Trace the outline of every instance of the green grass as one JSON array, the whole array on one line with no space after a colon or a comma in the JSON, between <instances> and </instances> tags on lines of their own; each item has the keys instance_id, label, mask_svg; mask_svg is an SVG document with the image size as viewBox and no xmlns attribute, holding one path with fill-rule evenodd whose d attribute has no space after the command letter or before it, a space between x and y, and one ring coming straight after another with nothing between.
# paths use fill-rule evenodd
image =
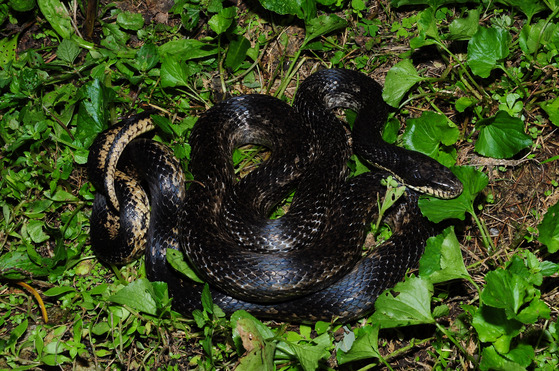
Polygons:
<instances>
[{"instance_id":1,"label":"green grass","mask_svg":"<svg viewBox=\"0 0 559 371\"><path fill-rule=\"evenodd\" d=\"M559 116L559 6L553 1L513 0L468 2L399 0L381 2L310 0L300 7L297 2L264 0L236 5L218 0L178 0L172 9L149 8L142 2L101 2L95 17L78 1L75 12L58 0L0 1L0 21L4 30L0 45L0 207L0 368L22 369L91 367L117 369L270 369L293 370L334 369L557 369L559 361L559 336L557 291L559 236L558 136ZM378 299L376 311L366 319L343 325L320 322L309 326L262 322L241 311L227 318L205 293L201 299L205 308L188 319L172 311L164 286L147 282L142 260L122 267L104 266L92 253L89 242L89 218L94 191L84 168L92 139L118 117L149 108L159 110L157 139L166 142L186 166L189 155L188 135L199 114L225 96L253 93L270 94L290 102L299 82L319 67L339 67L360 70L385 83L384 100L394 108L384 132L385 140L426 153L451 168L466 186L463 195L451 201L423 198L419 203L425 215L444 226L442 234L430 240L418 271ZM253 147L233 154L240 173L261 157ZM93 18L95 40L84 40L86 30L75 26ZM48 323L32 291L40 293L48 316Z\"/></svg>"}]
</instances>

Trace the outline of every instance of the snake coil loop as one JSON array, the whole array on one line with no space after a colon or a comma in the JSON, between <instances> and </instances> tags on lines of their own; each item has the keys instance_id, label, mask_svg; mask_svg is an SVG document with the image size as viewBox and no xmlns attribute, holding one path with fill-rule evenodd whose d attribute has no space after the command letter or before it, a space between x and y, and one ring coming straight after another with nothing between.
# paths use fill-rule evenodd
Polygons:
<instances>
[{"instance_id":1,"label":"snake coil loop","mask_svg":"<svg viewBox=\"0 0 559 371\"><path fill-rule=\"evenodd\" d=\"M227 312L243 308L258 316L295 321L337 320L346 321L361 317L372 310L376 297L385 289L401 280L407 269L417 264L432 228L422 216L417 206L417 190L450 199L460 193L463 187L448 169L426 156L385 143L379 135L387 115L380 85L359 72L333 69L319 71L306 79L299 88L292 107L275 98L259 95L235 97L214 106L201 116L190 135L191 154L189 168L195 180L186 191L182 166L165 146L148 139L133 139L155 127L147 115L134 116L100 134L93 144L88 161L89 177L98 190L91 219L92 244L99 258L112 262L126 262L140 254L141 245L147 244L146 263L148 279L167 282L175 309L186 314L199 307L202 285L189 280L172 269L166 261L166 249L182 250L199 275L210 285L214 302ZM391 212L396 228L392 238L362 258L362 247L382 189L379 181L387 175L387 171L409 187L405 197L396 204ZM231 158L234 149L245 144L259 144L268 148L272 154L265 162L240 180L236 178ZM382 170L348 178L347 164L352 153ZM350 135L333 111L337 108L349 108L358 113ZM295 195L287 213L278 219L268 218L272 209L294 190Z\"/></svg>"}]
</instances>

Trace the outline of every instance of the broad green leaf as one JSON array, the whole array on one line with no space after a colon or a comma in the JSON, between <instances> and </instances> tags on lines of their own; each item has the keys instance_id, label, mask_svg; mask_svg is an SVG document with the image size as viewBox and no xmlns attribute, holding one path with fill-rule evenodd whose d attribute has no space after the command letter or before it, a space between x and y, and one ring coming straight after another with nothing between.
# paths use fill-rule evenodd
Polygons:
<instances>
[{"instance_id":1,"label":"broad green leaf","mask_svg":"<svg viewBox=\"0 0 559 371\"><path fill-rule=\"evenodd\" d=\"M477 32L479 25L479 20L481 12L480 8L475 9L468 10L468 16L464 18L457 18L453 20L449 26L449 32L445 35L445 39L452 40L468 40Z\"/></svg>"},{"instance_id":2,"label":"broad green leaf","mask_svg":"<svg viewBox=\"0 0 559 371\"><path fill-rule=\"evenodd\" d=\"M8 65L8 63L16 61L16 53L18 37L17 35L10 38L6 37L0 39L0 65L3 68Z\"/></svg>"},{"instance_id":3,"label":"broad green leaf","mask_svg":"<svg viewBox=\"0 0 559 371\"><path fill-rule=\"evenodd\" d=\"M80 49L77 43L73 41L68 39L64 39L60 44L57 49L57 56L64 61L70 64L74 62L75 58L79 55Z\"/></svg>"},{"instance_id":4,"label":"broad green leaf","mask_svg":"<svg viewBox=\"0 0 559 371\"><path fill-rule=\"evenodd\" d=\"M385 84L382 95L383 98L386 103L393 107L397 107L404 96L412 86L413 86L418 82L426 79L419 76L419 75L415 67L410 60L406 59L393 66L388 72L386 76Z\"/></svg>"},{"instance_id":5,"label":"broad green leaf","mask_svg":"<svg viewBox=\"0 0 559 371\"><path fill-rule=\"evenodd\" d=\"M462 194L456 198L448 200L439 199L434 197L422 196L418 203L423 214L430 220L436 223L446 219L456 218L464 221L466 211L471 214L475 214L474 201L477 196L488 184L488 176L470 166L461 166L459 167L452 167L452 171L462 183L464 187Z\"/></svg>"},{"instance_id":6,"label":"broad green leaf","mask_svg":"<svg viewBox=\"0 0 559 371\"><path fill-rule=\"evenodd\" d=\"M313 18L306 23L306 34L304 44L306 44L316 38L325 35L329 33L346 27L348 23L343 19L336 15L332 14L330 15L322 15L318 17Z\"/></svg>"},{"instance_id":7,"label":"broad green leaf","mask_svg":"<svg viewBox=\"0 0 559 371\"><path fill-rule=\"evenodd\" d=\"M193 281L200 283L204 283L204 281L199 278L194 271L188 264L185 260L184 254L180 251L173 249L168 249L166 255L167 260L174 269L183 274Z\"/></svg>"},{"instance_id":8,"label":"broad green leaf","mask_svg":"<svg viewBox=\"0 0 559 371\"><path fill-rule=\"evenodd\" d=\"M203 288L201 298L202 306L205 311L209 313L213 313L214 308L213 301L209 287L210 286L206 283Z\"/></svg>"},{"instance_id":9,"label":"broad green leaf","mask_svg":"<svg viewBox=\"0 0 559 371\"><path fill-rule=\"evenodd\" d=\"M468 63L473 73L483 78L487 78L493 69L509 55L509 45L511 41L510 33L506 30L499 28L490 28L480 27L476 33L472 37L468 43Z\"/></svg>"},{"instance_id":10,"label":"broad green leaf","mask_svg":"<svg viewBox=\"0 0 559 371\"><path fill-rule=\"evenodd\" d=\"M98 134L106 128L109 118L109 111L108 106L113 100L115 96L114 90L107 88L98 80L94 80L80 89L80 93L83 98L79 107L77 125L77 139L80 140L84 148L88 148Z\"/></svg>"},{"instance_id":11,"label":"broad green leaf","mask_svg":"<svg viewBox=\"0 0 559 371\"><path fill-rule=\"evenodd\" d=\"M43 228L45 225L44 221L40 220L30 220L27 225L27 232L34 243L40 243L45 241L49 239L50 237L49 235L44 232Z\"/></svg>"},{"instance_id":12,"label":"broad green leaf","mask_svg":"<svg viewBox=\"0 0 559 371\"><path fill-rule=\"evenodd\" d=\"M546 45L552 41L557 28L556 24L548 22L541 18L537 23L533 24L526 23L523 28L519 36L519 44L523 52L528 55L535 54L541 47Z\"/></svg>"},{"instance_id":13,"label":"broad green leaf","mask_svg":"<svg viewBox=\"0 0 559 371\"><path fill-rule=\"evenodd\" d=\"M528 23L530 23L531 18L536 14L541 11L548 9L540 0L498 0L498 2L515 7L521 11L526 15L528 19Z\"/></svg>"},{"instance_id":14,"label":"broad green leaf","mask_svg":"<svg viewBox=\"0 0 559 371\"><path fill-rule=\"evenodd\" d=\"M538 240L543 244L547 246L549 253L553 254L559 250L559 202L552 206L549 207L542 221L538 226L539 235Z\"/></svg>"},{"instance_id":15,"label":"broad green leaf","mask_svg":"<svg viewBox=\"0 0 559 371\"><path fill-rule=\"evenodd\" d=\"M224 8L220 10L217 14L213 15L208 22L211 29L219 35L225 32L233 23L236 13L237 7L227 7L229 8Z\"/></svg>"},{"instance_id":16,"label":"broad green leaf","mask_svg":"<svg viewBox=\"0 0 559 371\"><path fill-rule=\"evenodd\" d=\"M42 293L46 296L50 296L49 297L62 295L71 292L76 292L76 289L72 287L64 286L58 286L60 287L55 287L51 288L44 292Z\"/></svg>"},{"instance_id":17,"label":"broad green leaf","mask_svg":"<svg viewBox=\"0 0 559 371\"><path fill-rule=\"evenodd\" d=\"M543 102L540 105L543 110L548 114L549 118L549 119L555 126L559 126L559 98L556 98L551 100Z\"/></svg>"},{"instance_id":18,"label":"broad green leaf","mask_svg":"<svg viewBox=\"0 0 559 371\"><path fill-rule=\"evenodd\" d=\"M495 308L500 308L504 309L508 319L514 319L519 309L525 302L532 300L532 292L528 292L532 287L521 277L512 273L507 270L498 269L498 270L488 272L485 279L487 283L481 294L481 298L485 304Z\"/></svg>"},{"instance_id":19,"label":"broad green leaf","mask_svg":"<svg viewBox=\"0 0 559 371\"><path fill-rule=\"evenodd\" d=\"M107 300L123 305L126 305L138 311L153 315L157 315L161 307L161 303L159 302L158 297L151 282L146 279L141 278L132 282L118 291L117 293L109 297Z\"/></svg>"},{"instance_id":20,"label":"broad green leaf","mask_svg":"<svg viewBox=\"0 0 559 371\"><path fill-rule=\"evenodd\" d=\"M534 350L528 344L519 344L518 347L505 354L502 354L498 352L495 346L491 345L483 349L481 356L480 369L483 370L523 371L531 364L534 357ZM529 358L529 361L527 365L522 365L525 363L524 360ZM521 361L517 363L516 358Z\"/></svg>"},{"instance_id":21,"label":"broad green leaf","mask_svg":"<svg viewBox=\"0 0 559 371\"><path fill-rule=\"evenodd\" d=\"M9 251L0 255L0 277L5 279L20 280L30 277L46 277L51 271L45 266L39 265L34 262L26 251L17 251Z\"/></svg>"},{"instance_id":22,"label":"broad green leaf","mask_svg":"<svg viewBox=\"0 0 559 371\"><path fill-rule=\"evenodd\" d=\"M495 116L487 119L481 120L475 125L479 132L479 136L475 144L475 151L484 156L496 158L509 158L513 156L523 149L532 145L532 138L524 132L524 125L523 121L515 117L511 117L506 111L499 111Z\"/></svg>"},{"instance_id":23,"label":"broad green leaf","mask_svg":"<svg viewBox=\"0 0 559 371\"><path fill-rule=\"evenodd\" d=\"M417 27L419 31L423 33L427 36L435 40L440 41L440 36L438 30L437 22L435 18L435 10L432 8L427 8L419 13L419 17L417 23Z\"/></svg>"},{"instance_id":24,"label":"broad green leaf","mask_svg":"<svg viewBox=\"0 0 559 371\"><path fill-rule=\"evenodd\" d=\"M249 40L243 36L239 36L230 42L225 61L225 65L230 68L234 71L238 68L245 59L248 51L251 45Z\"/></svg>"},{"instance_id":25,"label":"broad green leaf","mask_svg":"<svg viewBox=\"0 0 559 371\"><path fill-rule=\"evenodd\" d=\"M76 42L82 47L89 49L93 49L94 45L84 40L76 35L72 26L70 13L64 4L59 0L37 0L37 3L41 12L58 35L64 39L70 39Z\"/></svg>"},{"instance_id":26,"label":"broad green leaf","mask_svg":"<svg viewBox=\"0 0 559 371\"><path fill-rule=\"evenodd\" d=\"M18 12L26 12L32 10L36 5L36 1L34 0L9 0L8 3L12 9Z\"/></svg>"},{"instance_id":27,"label":"broad green leaf","mask_svg":"<svg viewBox=\"0 0 559 371\"><path fill-rule=\"evenodd\" d=\"M380 328L378 325L374 324L375 325L358 328L356 338L351 348L347 351L338 350L336 354L339 365L342 364L354 361L373 358L380 358L380 354L378 348L378 333Z\"/></svg>"},{"instance_id":28,"label":"broad green leaf","mask_svg":"<svg viewBox=\"0 0 559 371\"><path fill-rule=\"evenodd\" d=\"M452 4L470 2L470 0L391 0L391 4L396 7L411 5L427 5L434 9L438 9L441 5L448 4Z\"/></svg>"},{"instance_id":29,"label":"broad green leaf","mask_svg":"<svg viewBox=\"0 0 559 371\"><path fill-rule=\"evenodd\" d=\"M159 61L159 58L157 48L153 43L145 43L137 52L135 61L134 65L139 71L146 72L156 66Z\"/></svg>"},{"instance_id":30,"label":"broad green leaf","mask_svg":"<svg viewBox=\"0 0 559 371\"><path fill-rule=\"evenodd\" d=\"M279 14L284 15L294 15L301 19L308 20L312 19L316 17L316 2L313 0L258 0L264 8Z\"/></svg>"},{"instance_id":31,"label":"broad green leaf","mask_svg":"<svg viewBox=\"0 0 559 371\"><path fill-rule=\"evenodd\" d=\"M439 160L440 152L444 152L445 148L441 148L441 144L445 146L450 146L455 144L460 134L459 130L455 125L448 121L446 117L437 113L426 111L419 118L409 119L406 122L406 129L402 137L404 147L423 153L435 159ZM454 165L454 163L444 164L448 166Z\"/></svg>"},{"instance_id":32,"label":"broad green leaf","mask_svg":"<svg viewBox=\"0 0 559 371\"><path fill-rule=\"evenodd\" d=\"M419 265L419 273L420 277L426 278L434 284L451 280L469 277L469 274L464 264L459 242L454 232L454 227L447 228L440 234L434 237L429 238L425 248L425 252L421 258Z\"/></svg>"},{"instance_id":33,"label":"broad green leaf","mask_svg":"<svg viewBox=\"0 0 559 371\"><path fill-rule=\"evenodd\" d=\"M398 283L392 290L387 290L376 299L375 306L375 311L370 318L370 322L380 325L381 328L389 328L406 326L418 324L428 324L436 322L431 314L430 306L430 302L433 290L433 285L427 280L417 277L410 276L403 282ZM397 295L392 295L391 291L398 293Z\"/></svg>"},{"instance_id":34,"label":"broad green leaf","mask_svg":"<svg viewBox=\"0 0 559 371\"><path fill-rule=\"evenodd\" d=\"M507 319L504 309L496 308L482 304L473 316L472 325L475 328L480 340L483 342L492 342L499 352L506 353L510 350L510 343L514 337L518 335L523 325L521 322L514 319Z\"/></svg>"},{"instance_id":35,"label":"broad green leaf","mask_svg":"<svg viewBox=\"0 0 559 371\"><path fill-rule=\"evenodd\" d=\"M274 355L277 341L273 340L274 336L273 332L260 321L245 311L239 310L231 315L232 337L237 349L237 353L242 356L239 361L240 363L236 369L242 371L275 370L274 363Z\"/></svg>"},{"instance_id":36,"label":"broad green leaf","mask_svg":"<svg viewBox=\"0 0 559 371\"><path fill-rule=\"evenodd\" d=\"M141 13L137 13L126 11L122 11L117 16L117 23L123 28L129 30L136 31L140 29L144 26L144 19Z\"/></svg>"},{"instance_id":37,"label":"broad green leaf","mask_svg":"<svg viewBox=\"0 0 559 371\"><path fill-rule=\"evenodd\" d=\"M177 40L169 41L159 47L159 54L162 61L165 62L170 57L174 57L181 61L183 61L205 57L217 54L217 48L215 45L207 44L197 40L189 39L179 39Z\"/></svg>"}]
</instances>

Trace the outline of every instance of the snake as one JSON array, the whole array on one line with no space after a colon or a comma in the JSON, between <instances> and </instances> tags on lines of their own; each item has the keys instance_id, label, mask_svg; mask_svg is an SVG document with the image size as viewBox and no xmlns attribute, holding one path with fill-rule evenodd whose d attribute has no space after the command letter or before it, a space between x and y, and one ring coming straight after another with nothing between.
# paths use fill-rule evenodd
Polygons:
<instances>
[{"instance_id":1,"label":"snake","mask_svg":"<svg viewBox=\"0 0 559 371\"><path fill-rule=\"evenodd\" d=\"M454 198L462 192L462 184L448 168L426 155L387 143L381 137L389 109L382 97L382 86L364 73L346 69L323 69L308 76L297 89L292 105L268 95L252 94L233 97L214 105L199 117L189 135L190 157L187 167L193 179L187 177L181 163L168 147L150 137L156 126L149 111L126 118L98 135L91 146L87 164L89 177L96 190L90 223L92 247L99 258L109 263L124 264L144 255L148 280L166 282L174 310L187 315L200 308L203 284L185 277L167 263L167 252L172 249L183 253L187 262L209 287L213 302L227 314L243 309L258 317L293 322L334 321L345 322L361 318L374 310L374 303L380 294L400 281L408 270L418 264L427 240L434 232L434 227L422 214L418 206L419 195L425 193L442 198ZM378 210L378 202L387 190L381 181L390 175L406 186L406 192L387 213L393 229L392 237L373 250L364 253L363 245ZM242 178L236 174L232 159L233 150L248 144L263 146L270 152L269 157ZM369 167L368 171L352 177L349 165L354 155ZM278 218L270 218L271 213L291 195L292 199L286 213ZM340 118L340 110L353 110L356 115L352 126Z\"/></svg>"}]
</instances>

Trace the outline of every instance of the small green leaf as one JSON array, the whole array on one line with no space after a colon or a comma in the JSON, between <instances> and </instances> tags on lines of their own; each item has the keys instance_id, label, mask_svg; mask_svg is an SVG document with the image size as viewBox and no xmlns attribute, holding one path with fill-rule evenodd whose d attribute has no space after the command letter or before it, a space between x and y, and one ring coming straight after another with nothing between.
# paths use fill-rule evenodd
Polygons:
<instances>
[{"instance_id":1,"label":"small green leaf","mask_svg":"<svg viewBox=\"0 0 559 371\"><path fill-rule=\"evenodd\" d=\"M45 225L43 221L39 220L30 220L27 225L27 231L31 239L34 243L40 243L45 241L49 239L50 237L49 235L44 232L43 228Z\"/></svg>"},{"instance_id":2,"label":"small green leaf","mask_svg":"<svg viewBox=\"0 0 559 371\"><path fill-rule=\"evenodd\" d=\"M472 321L472 326L475 328L480 340L483 342L492 342L500 352L507 353L510 349L510 343L514 337L518 335L523 325L521 322L514 319L507 319L504 309L491 307L486 305L481 305L474 315Z\"/></svg>"},{"instance_id":3,"label":"small green leaf","mask_svg":"<svg viewBox=\"0 0 559 371\"><path fill-rule=\"evenodd\" d=\"M77 43L73 41L68 39L64 39L60 44L57 49L57 56L64 61L70 64L72 64L77 56L78 56L81 50Z\"/></svg>"},{"instance_id":4,"label":"small green leaf","mask_svg":"<svg viewBox=\"0 0 559 371\"><path fill-rule=\"evenodd\" d=\"M312 19L316 17L316 1L298 0L259 0L262 6L267 9L276 13L283 15L294 15L301 19L308 20Z\"/></svg>"},{"instance_id":5,"label":"small green leaf","mask_svg":"<svg viewBox=\"0 0 559 371\"><path fill-rule=\"evenodd\" d=\"M386 103L393 107L397 107L404 96L409 90L413 86L420 81L427 80L425 78L420 77L415 67L410 60L406 59L393 66L388 72L386 76L385 84L382 95L383 98Z\"/></svg>"},{"instance_id":6,"label":"small green leaf","mask_svg":"<svg viewBox=\"0 0 559 371\"><path fill-rule=\"evenodd\" d=\"M389 328L406 326L418 324L428 324L436 322L431 314L430 305L430 301L433 291L433 287L430 282L419 277L410 276L404 282L398 283L391 291L387 290L377 298L375 305L375 311L370 319L374 324L379 324L381 328ZM398 292L396 296L392 295L390 291Z\"/></svg>"},{"instance_id":7,"label":"small green leaf","mask_svg":"<svg viewBox=\"0 0 559 371\"><path fill-rule=\"evenodd\" d=\"M173 268L186 276L190 279L194 281L200 283L204 282L197 276L195 272L188 264L185 260L184 254L180 251L173 249L168 249L166 255L167 260Z\"/></svg>"},{"instance_id":8,"label":"small green leaf","mask_svg":"<svg viewBox=\"0 0 559 371\"><path fill-rule=\"evenodd\" d=\"M555 98L555 99L550 100L540 103L541 108L548 114L549 118L549 119L555 126L559 126L559 98Z\"/></svg>"},{"instance_id":9,"label":"small green leaf","mask_svg":"<svg viewBox=\"0 0 559 371\"><path fill-rule=\"evenodd\" d=\"M419 265L419 273L420 277L427 278L434 284L451 280L469 277L469 274L465 266L460 248L460 244L454 232L454 227L447 228L440 234L434 237L429 238L425 248L425 252L421 258Z\"/></svg>"},{"instance_id":10,"label":"small green leaf","mask_svg":"<svg viewBox=\"0 0 559 371\"><path fill-rule=\"evenodd\" d=\"M202 306L205 311L209 313L213 313L214 308L210 290L208 284L206 283L203 288L201 298Z\"/></svg>"},{"instance_id":11,"label":"small green leaf","mask_svg":"<svg viewBox=\"0 0 559 371\"><path fill-rule=\"evenodd\" d=\"M523 149L532 145L532 138L524 132L524 125L523 121L515 117L511 117L506 111L499 111L494 117L482 120L477 123L476 127L480 132L479 136L475 144L475 151L484 156L496 158L509 158L513 156Z\"/></svg>"},{"instance_id":12,"label":"small green leaf","mask_svg":"<svg viewBox=\"0 0 559 371\"><path fill-rule=\"evenodd\" d=\"M213 15L208 22L208 24L213 31L219 35L225 32L233 23L236 13L237 7L227 7L229 8L224 8L220 10L217 14Z\"/></svg>"},{"instance_id":13,"label":"small green leaf","mask_svg":"<svg viewBox=\"0 0 559 371\"><path fill-rule=\"evenodd\" d=\"M127 11L122 11L117 16L117 23L123 28L129 30L136 31L140 29L144 26L144 19L141 13L135 13Z\"/></svg>"},{"instance_id":14,"label":"small green leaf","mask_svg":"<svg viewBox=\"0 0 559 371\"><path fill-rule=\"evenodd\" d=\"M158 64L159 60L158 52L156 46L152 43L145 43L139 50L136 55L135 64L139 71L146 72L150 70Z\"/></svg>"},{"instance_id":15,"label":"small green leaf","mask_svg":"<svg viewBox=\"0 0 559 371\"><path fill-rule=\"evenodd\" d=\"M491 72L502 60L508 56L509 52L509 46L511 39L510 33L506 30L499 28L490 28L480 27L477 32L473 35L468 44L468 63L473 73L483 78L487 78Z\"/></svg>"},{"instance_id":16,"label":"small green leaf","mask_svg":"<svg viewBox=\"0 0 559 371\"><path fill-rule=\"evenodd\" d=\"M380 354L378 348L378 333L380 328L377 323L372 326L360 327L357 332L356 339L348 351L339 350L336 355L339 364L348 363L354 361L373 358L380 358Z\"/></svg>"},{"instance_id":17,"label":"small green leaf","mask_svg":"<svg viewBox=\"0 0 559 371\"><path fill-rule=\"evenodd\" d=\"M151 282L146 279L141 278L132 282L118 291L117 293L109 297L107 300L123 305L127 305L136 310L153 315L157 315L161 307L161 304L153 286Z\"/></svg>"},{"instance_id":18,"label":"small green leaf","mask_svg":"<svg viewBox=\"0 0 559 371\"><path fill-rule=\"evenodd\" d=\"M543 244L547 246L549 253L553 254L559 250L559 202L552 206L549 207L542 221L538 226L539 235L538 240Z\"/></svg>"},{"instance_id":19,"label":"small green leaf","mask_svg":"<svg viewBox=\"0 0 559 371\"><path fill-rule=\"evenodd\" d=\"M175 57L178 61L183 61L211 56L217 54L217 48L216 46L192 39L179 39L177 40L169 41L159 47L159 54L162 61L165 62L170 57Z\"/></svg>"}]
</instances>

